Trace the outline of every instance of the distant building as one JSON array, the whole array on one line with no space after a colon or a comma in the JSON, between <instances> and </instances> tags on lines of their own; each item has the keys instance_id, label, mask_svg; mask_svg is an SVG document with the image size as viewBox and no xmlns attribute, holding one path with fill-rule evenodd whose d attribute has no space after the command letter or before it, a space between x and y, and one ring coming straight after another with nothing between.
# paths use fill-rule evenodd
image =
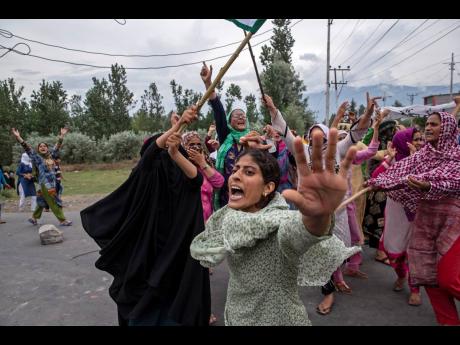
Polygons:
<instances>
[{"instance_id":1,"label":"distant building","mask_svg":"<svg viewBox=\"0 0 460 345\"><path fill-rule=\"evenodd\" d=\"M424 105L429 105L433 106L452 102L452 100L449 92L448 94L431 95L429 96L423 97L424 101ZM460 91L457 93L453 93L453 97L458 96L460 96Z\"/></svg>"}]
</instances>

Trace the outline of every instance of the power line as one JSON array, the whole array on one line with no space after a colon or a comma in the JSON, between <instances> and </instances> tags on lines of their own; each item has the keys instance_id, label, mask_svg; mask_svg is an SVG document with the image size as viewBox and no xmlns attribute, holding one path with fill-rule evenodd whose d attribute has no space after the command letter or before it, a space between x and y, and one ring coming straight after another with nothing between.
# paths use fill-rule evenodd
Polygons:
<instances>
[{"instance_id":1,"label":"power line","mask_svg":"<svg viewBox=\"0 0 460 345\"><path fill-rule=\"evenodd\" d=\"M340 49L339 47L339 51L334 58L334 60L336 60L342 51L345 46L346 42L348 41L355 31L357 27L361 20L359 19L358 19L353 28L350 34L349 35L344 41L341 47Z\"/></svg>"},{"instance_id":2,"label":"power line","mask_svg":"<svg viewBox=\"0 0 460 345\"><path fill-rule=\"evenodd\" d=\"M397 19L391 26L390 28L386 30L384 34L365 52L358 61L355 62L354 65L358 64L362 59L366 57L369 52L381 41L382 41L385 36L397 25L400 20L401 19Z\"/></svg>"},{"instance_id":3,"label":"power line","mask_svg":"<svg viewBox=\"0 0 460 345\"><path fill-rule=\"evenodd\" d=\"M153 57L179 56L192 54L214 50L234 45L242 43L238 41L214 47L199 50L176 53L150 54L120 54L110 53L98 52L66 47L58 45L46 43L28 38L13 34L9 31L0 28L0 33L3 37L10 38L15 37L26 41L31 42L42 45L65 50L97 55L109 56L116 57L140 57L144 58ZM273 31L273 28L263 32L253 36L253 37L257 37L265 34L268 32ZM292 27L304 19L301 19L291 26Z\"/></svg>"},{"instance_id":4,"label":"power line","mask_svg":"<svg viewBox=\"0 0 460 345\"><path fill-rule=\"evenodd\" d=\"M430 19L427 19L419 25L412 31L407 35L400 41L388 51L384 54L364 67L363 68L363 69L367 68L382 59L390 53L396 48L402 44L403 44L405 40L415 32L429 20Z\"/></svg>"},{"instance_id":5,"label":"power line","mask_svg":"<svg viewBox=\"0 0 460 345\"><path fill-rule=\"evenodd\" d=\"M204 61L213 61L234 55L232 53L224 55L220 56L209 59L201 59L198 61L193 62L174 65L159 66L151 67L124 67L124 69L129 70L154 70L180 67L198 64L200 64ZM64 63L73 65L104 69L110 69L112 66L102 66L82 63L72 62L64 60L54 59L44 57L32 54L26 54L28 56L48 61ZM254 47L266 42L272 38L269 38L252 45ZM291 28L299 23L304 19L301 19L289 27ZM244 48L242 51L248 50L248 48Z\"/></svg>"},{"instance_id":6,"label":"power line","mask_svg":"<svg viewBox=\"0 0 460 345\"><path fill-rule=\"evenodd\" d=\"M395 58L411 50L412 49L420 46L420 44L428 41L440 33L441 33L446 30L448 30L452 27L456 25L456 23L454 23L445 28L439 31L435 34L420 42L419 42L403 51L394 55L393 58ZM406 40L403 44L406 43L415 37L423 31L424 31L423 29L422 31L417 33L410 38ZM351 78L356 75L356 73L354 73Z\"/></svg>"},{"instance_id":7,"label":"power line","mask_svg":"<svg viewBox=\"0 0 460 345\"><path fill-rule=\"evenodd\" d=\"M345 27L352 19L348 19L344 24L345 25L341 26L340 30L337 31L337 32L331 40L332 43L340 34L341 32L342 34L343 30Z\"/></svg>"},{"instance_id":8,"label":"power line","mask_svg":"<svg viewBox=\"0 0 460 345\"><path fill-rule=\"evenodd\" d=\"M396 63L391 66L384 69L379 72L374 73L371 75L377 75L382 73L392 68L397 66L406 61L420 52L429 47L443 38L460 27L460 24L453 29L449 31L440 37L418 50L414 53L408 56L402 60ZM352 81L358 81L363 80L369 78L369 76L366 77Z\"/></svg>"},{"instance_id":9,"label":"power line","mask_svg":"<svg viewBox=\"0 0 460 345\"><path fill-rule=\"evenodd\" d=\"M375 29L372 33L372 34L367 37L366 39L356 51L358 51L359 52L364 45L365 44L369 41L378 29L383 23L385 20L386 19L382 19L382 20ZM346 59L343 61L345 62L352 57L353 57L354 54L353 54Z\"/></svg>"}]
</instances>

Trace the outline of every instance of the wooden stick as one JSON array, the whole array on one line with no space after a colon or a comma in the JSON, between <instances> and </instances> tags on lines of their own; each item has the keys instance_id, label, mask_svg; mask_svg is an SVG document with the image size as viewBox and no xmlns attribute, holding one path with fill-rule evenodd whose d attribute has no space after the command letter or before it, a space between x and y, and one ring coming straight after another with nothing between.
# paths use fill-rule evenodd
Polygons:
<instances>
[{"instance_id":1,"label":"wooden stick","mask_svg":"<svg viewBox=\"0 0 460 345\"><path fill-rule=\"evenodd\" d=\"M198 107L197 112L198 112L210 96L211 94L226 72L239 55L252 36L252 32L249 32L236 50L226 63L220 70L218 74L213 82L202 97L195 105ZM184 130L187 124L182 124L179 130L180 134Z\"/></svg>"},{"instance_id":2,"label":"wooden stick","mask_svg":"<svg viewBox=\"0 0 460 345\"><path fill-rule=\"evenodd\" d=\"M358 192L354 195L344 201L340 204L336 210L337 211L338 211L344 208L347 204L351 202L360 196L371 190L372 188L373 187L369 186Z\"/></svg>"}]
</instances>

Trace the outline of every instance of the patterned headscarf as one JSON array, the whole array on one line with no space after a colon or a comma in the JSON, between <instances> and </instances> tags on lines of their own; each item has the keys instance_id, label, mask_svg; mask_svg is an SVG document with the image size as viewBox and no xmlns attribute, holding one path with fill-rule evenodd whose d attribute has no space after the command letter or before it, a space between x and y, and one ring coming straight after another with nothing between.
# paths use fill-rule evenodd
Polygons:
<instances>
[{"instance_id":1,"label":"patterned headscarf","mask_svg":"<svg viewBox=\"0 0 460 345\"><path fill-rule=\"evenodd\" d=\"M28 154L27 153L23 153L21 157L21 163L23 163L25 165L30 167L31 169L32 167L32 162Z\"/></svg>"},{"instance_id":2,"label":"patterned headscarf","mask_svg":"<svg viewBox=\"0 0 460 345\"><path fill-rule=\"evenodd\" d=\"M392 142L394 148L396 148L397 152L395 157L396 161L400 161L400 160L409 156L410 154L410 150L407 144L408 142L411 143L414 134L415 128L410 128L400 131L398 131L394 136Z\"/></svg>"},{"instance_id":3,"label":"patterned headscarf","mask_svg":"<svg viewBox=\"0 0 460 345\"><path fill-rule=\"evenodd\" d=\"M388 191L387 195L394 200L403 204L409 211L414 212L416 211L417 202L419 199L438 200L445 198L460 198L460 147L457 141L457 128L455 119L451 114L444 112L440 112L441 124L439 140L436 149L429 142L413 155L399 161L377 177L369 180L369 184L383 188ZM423 192L409 188L407 184L409 174L418 180L427 181L431 183L431 187L429 192Z\"/></svg>"},{"instance_id":4,"label":"patterned headscarf","mask_svg":"<svg viewBox=\"0 0 460 345\"><path fill-rule=\"evenodd\" d=\"M202 142L201 138L198 132L194 131L188 131L190 132L185 132L182 136L182 146L185 148L193 138L197 138L199 140L202 145L202 152L208 165L213 166L212 162L209 156L209 154Z\"/></svg>"}]
</instances>

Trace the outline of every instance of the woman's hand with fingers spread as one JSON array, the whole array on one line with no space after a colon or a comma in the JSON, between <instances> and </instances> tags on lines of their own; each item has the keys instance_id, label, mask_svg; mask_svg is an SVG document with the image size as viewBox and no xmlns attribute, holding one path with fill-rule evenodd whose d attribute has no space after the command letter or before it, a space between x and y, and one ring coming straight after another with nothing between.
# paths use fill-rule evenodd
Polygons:
<instances>
[{"instance_id":1,"label":"woman's hand with fingers spread","mask_svg":"<svg viewBox=\"0 0 460 345\"><path fill-rule=\"evenodd\" d=\"M296 165L297 163L298 183L297 190L285 190L282 195L289 201L295 204L303 216L304 223L308 230L316 235L323 235L327 230L330 223L330 217L343 200L345 194L347 189L347 174L356 153L356 148L350 148L341 164L339 173L335 175L335 165L336 149L338 138L337 129L330 129L328 141L328 145L325 157L325 169L323 168L322 145L323 138L320 133L316 133L313 137L312 170L308 166L302 141L300 138L295 138L294 142Z\"/></svg>"}]
</instances>

